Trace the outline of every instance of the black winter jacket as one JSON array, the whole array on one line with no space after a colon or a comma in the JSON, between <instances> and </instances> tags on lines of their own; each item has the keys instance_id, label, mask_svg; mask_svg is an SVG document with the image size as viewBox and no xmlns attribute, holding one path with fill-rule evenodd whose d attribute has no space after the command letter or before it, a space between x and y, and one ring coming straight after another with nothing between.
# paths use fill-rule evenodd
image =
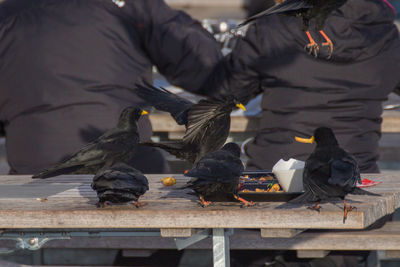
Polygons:
<instances>
[{"instance_id":1,"label":"black winter jacket","mask_svg":"<svg viewBox=\"0 0 400 267\"><path fill-rule=\"evenodd\" d=\"M108 129L115 126L121 110L130 105L138 105L139 101L132 93L120 89L98 90L84 89L90 86L109 84L117 84L129 86L145 81L151 82L153 64L172 83L194 92L198 90L221 56L218 45L212 36L196 21L183 12L171 9L161 0L7 0L0 5L0 120L4 127L6 135L7 156L14 173L34 173L59 161L68 155L73 153ZM141 137L145 140L151 136L151 127L147 118L141 121Z\"/></svg>"},{"instance_id":2,"label":"black winter jacket","mask_svg":"<svg viewBox=\"0 0 400 267\"><path fill-rule=\"evenodd\" d=\"M376 164L378 157L378 143L381 133L382 109L381 104L396 87L400 87L400 43L398 31L393 23L395 12L388 4L381 0L349 0L341 8L333 12L327 19L323 29L335 44L332 59L327 59L327 51L320 44L325 41L320 34L314 30L315 21L311 20L310 27L311 34L321 47L319 58L308 55L304 48L308 41L306 34L301 30L302 24L299 18L283 15L273 15L261 18L250 26L245 37L239 40L233 51L219 65L210 80L209 93L222 94L234 93L244 103L258 93L263 91L262 107L263 111L259 132L254 141L247 146L247 153L251 158L249 168L268 169L281 158L293 157L304 160L312 150L313 146L293 142L295 135L311 136L315 128L322 126L330 126L338 137L340 145L356 156L363 172L378 172Z\"/></svg>"}]
</instances>

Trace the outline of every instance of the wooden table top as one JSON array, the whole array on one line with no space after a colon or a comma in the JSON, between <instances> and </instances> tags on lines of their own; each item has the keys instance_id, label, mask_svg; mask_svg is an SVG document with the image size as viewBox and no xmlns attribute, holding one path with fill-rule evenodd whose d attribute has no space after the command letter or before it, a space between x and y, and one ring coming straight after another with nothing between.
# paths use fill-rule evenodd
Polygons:
<instances>
[{"instance_id":1,"label":"wooden table top","mask_svg":"<svg viewBox=\"0 0 400 267\"><path fill-rule=\"evenodd\" d=\"M177 184L171 187L163 186L159 179L167 175L148 175L150 189L140 200L147 202L147 206L140 208L125 205L102 208L96 208L97 196L90 186L92 175L65 175L43 180L39 179L32 179L28 176L0 176L0 229L31 228L158 228L162 229L177 228L268 228L291 229L363 229L385 215L393 213L400 205L400 172L395 173L362 176L383 182L369 190L382 194L382 197L349 195L346 199L351 205L356 206L357 210L350 212L346 224L342 223L343 213L341 201L322 204L322 208L320 213L308 209L304 206L292 205L276 202L258 202L256 206L252 207L241 208L239 203L231 202L218 202L207 208L200 207L195 196L188 194L190 189L180 189L188 179L180 175L174 175L177 180Z\"/></svg>"},{"instance_id":2,"label":"wooden table top","mask_svg":"<svg viewBox=\"0 0 400 267\"><path fill-rule=\"evenodd\" d=\"M154 132L184 132L185 130L184 126L178 125L176 123L170 115L166 113L154 113L149 116ZM257 131L260 118L259 116L231 116L231 132L244 132ZM400 133L400 111L388 110L383 112L382 132L389 133Z\"/></svg>"}]
</instances>

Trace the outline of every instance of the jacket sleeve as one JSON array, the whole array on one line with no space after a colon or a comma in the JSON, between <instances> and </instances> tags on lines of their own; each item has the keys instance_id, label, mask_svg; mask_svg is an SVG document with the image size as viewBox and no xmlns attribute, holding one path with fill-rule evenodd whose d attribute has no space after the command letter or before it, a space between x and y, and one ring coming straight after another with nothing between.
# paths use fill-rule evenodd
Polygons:
<instances>
[{"instance_id":1,"label":"jacket sleeve","mask_svg":"<svg viewBox=\"0 0 400 267\"><path fill-rule=\"evenodd\" d=\"M147 20L143 30L144 40L143 46L153 63L169 82L192 92L197 93L222 56L219 45L212 35L203 28L200 23L193 19L184 12L172 9L165 4L163 0L146 0Z\"/></svg>"},{"instance_id":2,"label":"jacket sleeve","mask_svg":"<svg viewBox=\"0 0 400 267\"><path fill-rule=\"evenodd\" d=\"M202 95L203 94L219 98L222 98L227 95L234 95L237 99L243 103L246 103L261 92L261 79L257 69L257 64L259 64L259 59L262 55L261 48L262 45L259 39L257 24L252 24L248 30L245 37L239 38L232 52L225 57L216 67L212 73L203 89Z\"/></svg>"}]
</instances>

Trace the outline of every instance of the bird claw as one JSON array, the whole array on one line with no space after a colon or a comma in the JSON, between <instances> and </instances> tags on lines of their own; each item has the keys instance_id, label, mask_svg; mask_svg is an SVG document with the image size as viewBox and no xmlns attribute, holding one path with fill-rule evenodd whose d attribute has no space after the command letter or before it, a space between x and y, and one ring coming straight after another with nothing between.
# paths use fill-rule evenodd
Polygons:
<instances>
[{"instance_id":1,"label":"bird claw","mask_svg":"<svg viewBox=\"0 0 400 267\"><path fill-rule=\"evenodd\" d=\"M325 32L321 30L320 33L325 39L327 41L323 43L322 44L323 47L327 47L328 52L328 56L327 59L330 59L332 57L333 51L333 43L330 39L325 33Z\"/></svg>"},{"instance_id":2,"label":"bird claw","mask_svg":"<svg viewBox=\"0 0 400 267\"><path fill-rule=\"evenodd\" d=\"M256 204L256 203L252 201L248 201L246 202L242 202L240 207L242 208L251 206L255 206Z\"/></svg>"},{"instance_id":3,"label":"bird claw","mask_svg":"<svg viewBox=\"0 0 400 267\"><path fill-rule=\"evenodd\" d=\"M200 200L199 205L204 208L209 206L213 203L210 201L201 201Z\"/></svg>"},{"instance_id":4,"label":"bird claw","mask_svg":"<svg viewBox=\"0 0 400 267\"><path fill-rule=\"evenodd\" d=\"M147 203L145 202L133 201L135 202L130 202L130 204L135 206L137 208L143 207L147 205Z\"/></svg>"},{"instance_id":5,"label":"bird claw","mask_svg":"<svg viewBox=\"0 0 400 267\"><path fill-rule=\"evenodd\" d=\"M307 209L314 210L318 212L319 214L320 212L321 207L318 203L312 206L307 207Z\"/></svg>"},{"instance_id":6,"label":"bird claw","mask_svg":"<svg viewBox=\"0 0 400 267\"><path fill-rule=\"evenodd\" d=\"M105 208L111 205L112 204L108 201L100 202L100 201L95 205L99 208Z\"/></svg>"},{"instance_id":7,"label":"bird claw","mask_svg":"<svg viewBox=\"0 0 400 267\"><path fill-rule=\"evenodd\" d=\"M316 43L310 43L306 45L304 49L308 52L309 55L313 55L314 57L318 57L319 49L319 45Z\"/></svg>"}]
</instances>

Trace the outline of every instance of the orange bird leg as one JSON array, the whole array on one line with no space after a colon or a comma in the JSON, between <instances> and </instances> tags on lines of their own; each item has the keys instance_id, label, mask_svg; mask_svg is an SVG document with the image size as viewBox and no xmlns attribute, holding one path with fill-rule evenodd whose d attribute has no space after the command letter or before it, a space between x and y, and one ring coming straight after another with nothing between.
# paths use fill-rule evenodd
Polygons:
<instances>
[{"instance_id":1,"label":"orange bird leg","mask_svg":"<svg viewBox=\"0 0 400 267\"><path fill-rule=\"evenodd\" d=\"M252 206L256 204L252 201L248 201L238 196L239 195L234 194L233 196L235 196L233 197L243 203L243 206Z\"/></svg>"},{"instance_id":2,"label":"orange bird leg","mask_svg":"<svg viewBox=\"0 0 400 267\"><path fill-rule=\"evenodd\" d=\"M308 207L308 209L318 211L316 212L320 212L321 206L320 206L318 201L315 205Z\"/></svg>"},{"instance_id":3,"label":"orange bird leg","mask_svg":"<svg viewBox=\"0 0 400 267\"><path fill-rule=\"evenodd\" d=\"M329 47L329 51L330 55L329 58L331 57L333 50L333 43L329 37L323 32L325 31L320 30L320 34L325 38L326 42L322 43L323 46L327 46Z\"/></svg>"},{"instance_id":4,"label":"orange bird leg","mask_svg":"<svg viewBox=\"0 0 400 267\"><path fill-rule=\"evenodd\" d=\"M136 201L137 202L133 202L133 205L137 208L139 208L147 205L147 203L146 202L142 202Z\"/></svg>"},{"instance_id":5,"label":"orange bird leg","mask_svg":"<svg viewBox=\"0 0 400 267\"><path fill-rule=\"evenodd\" d=\"M317 56L319 51L319 47L318 45L312 37L309 31L306 31L307 36L310 42L310 43L306 45L305 49L310 53L308 54L313 54L316 58Z\"/></svg>"},{"instance_id":6,"label":"orange bird leg","mask_svg":"<svg viewBox=\"0 0 400 267\"><path fill-rule=\"evenodd\" d=\"M343 199L344 207L344 213L343 222L344 224L347 218L348 212L354 210L352 209L357 209L357 208L350 205L348 207L346 204L345 199Z\"/></svg>"},{"instance_id":7,"label":"orange bird leg","mask_svg":"<svg viewBox=\"0 0 400 267\"><path fill-rule=\"evenodd\" d=\"M204 197L201 195L199 195L199 198L201 202L201 206L204 207L206 207L210 205L211 203L211 201L205 201Z\"/></svg>"}]
</instances>

